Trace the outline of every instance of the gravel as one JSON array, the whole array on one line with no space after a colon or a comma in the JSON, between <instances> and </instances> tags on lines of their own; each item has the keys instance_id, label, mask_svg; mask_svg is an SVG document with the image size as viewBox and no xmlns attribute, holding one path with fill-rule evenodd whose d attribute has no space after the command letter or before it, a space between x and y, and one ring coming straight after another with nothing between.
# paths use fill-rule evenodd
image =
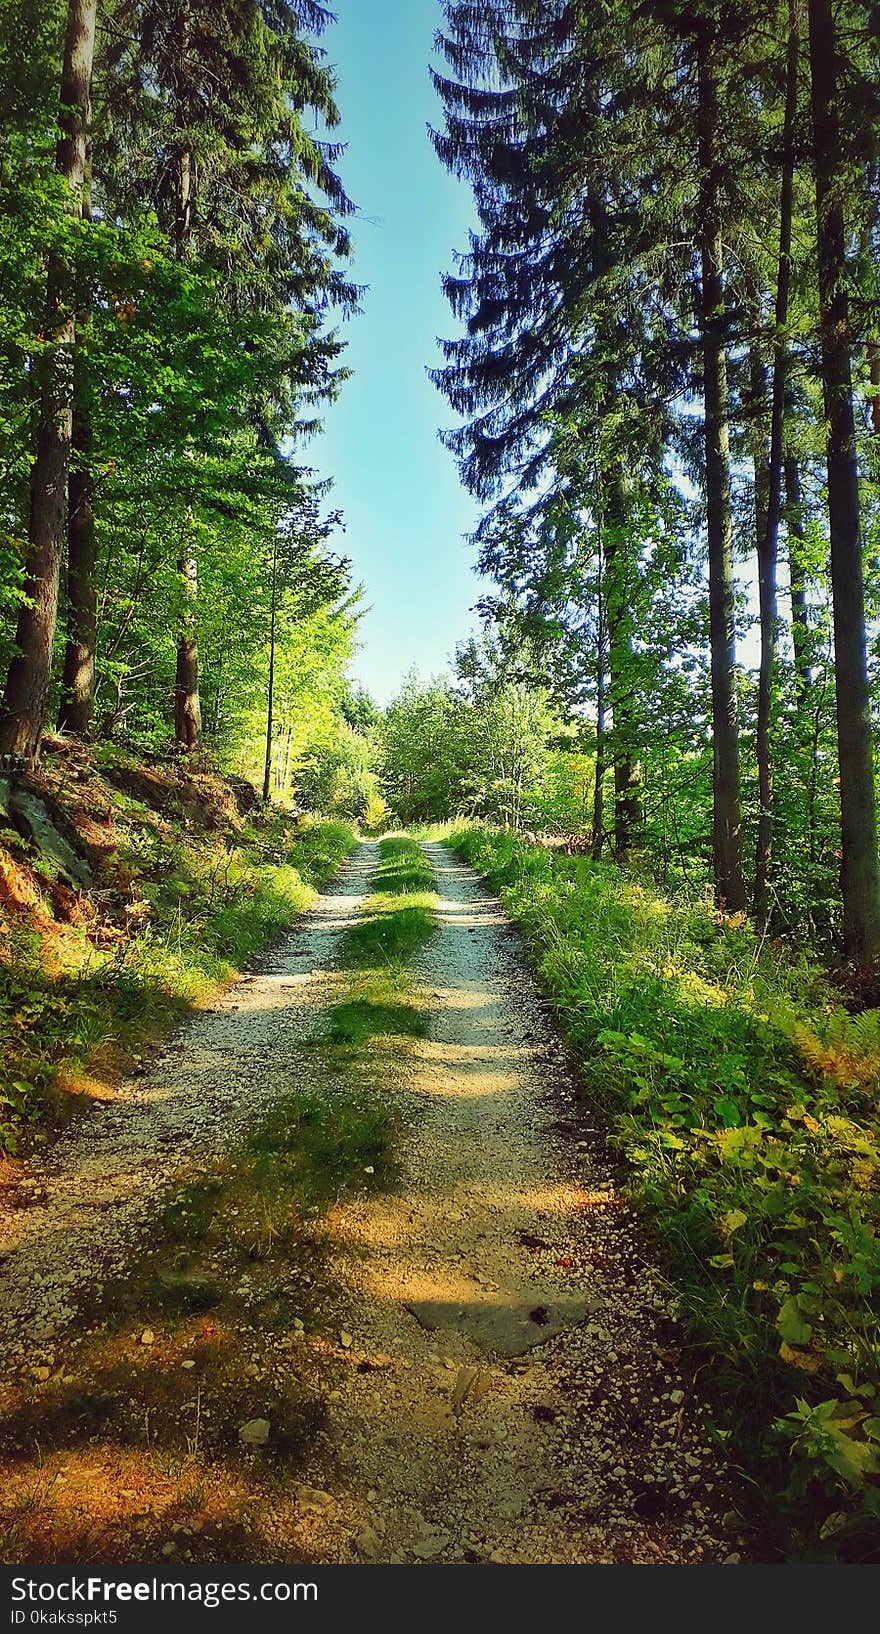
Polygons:
<instances>
[{"instance_id":1,"label":"gravel","mask_svg":"<svg viewBox=\"0 0 880 1634\"><path fill-rule=\"evenodd\" d=\"M426 846L438 878L440 922L413 975L432 1022L370 1086L396 1114L402 1129L394 1189L346 1197L320 1225L335 1286L332 1331L293 1336L320 1349L332 1374L310 1487L297 1488L297 1506L309 1559L348 1562L738 1563L746 1555L737 1488L712 1442L705 1409L678 1356L675 1301L619 1197L597 1135L577 1105L575 1076L513 929L499 904L445 846ZM44 1378L60 1347L76 1347L78 1302L125 1269L169 1188L211 1166L304 1070L302 1046L345 979L331 967L339 936L355 918L378 859L376 844L364 843L330 894L220 1002L185 1025L155 1059L27 1163L0 1207L0 1361L23 1377ZM272 1415L241 1425L241 1442L259 1448Z\"/></svg>"},{"instance_id":2,"label":"gravel","mask_svg":"<svg viewBox=\"0 0 880 1634\"><path fill-rule=\"evenodd\" d=\"M295 1077L302 1040L314 1030L315 1016L328 1002L334 974L327 968L343 930L356 919L367 880L376 863L377 846L361 845L330 893L322 896L291 934L261 958L253 973L228 990L212 1008L199 1013L171 1036L151 1063L78 1118L58 1140L20 1166L24 1172L0 1196L0 1360L8 1370L52 1362L58 1337L75 1321L79 1293L99 1294L105 1281L122 1271L170 1187L203 1171L255 1121Z\"/></svg>"},{"instance_id":3,"label":"gravel","mask_svg":"<svg viewBox=\"0 0 880 1634\"><path fill-rule=\"evenodd\" d=\"M595 1134L577 1110L573 1071L510 923L476 875L439 844L425 846L438 876L440 925L416 973L433 1018L429 1038L415 1044L393 1098L410 1122L394 1193L338 1204L328 1223L352 1346L345 1359L345 1379L327 1408L348 1523L322 1539L325 1559L377 1558L362 1547L364 1534L381 1537L386 1560L693 1563L731 1559L737 1519L735 1488L711 1444L705 1412L679 1365L674 1336L675 1302L619 1198ZM535 1343L522 1344L523 1312L536 1312ZM393 1360L379 1373L369 1363L375 1354Z\"/></svg>"}]
</instances>

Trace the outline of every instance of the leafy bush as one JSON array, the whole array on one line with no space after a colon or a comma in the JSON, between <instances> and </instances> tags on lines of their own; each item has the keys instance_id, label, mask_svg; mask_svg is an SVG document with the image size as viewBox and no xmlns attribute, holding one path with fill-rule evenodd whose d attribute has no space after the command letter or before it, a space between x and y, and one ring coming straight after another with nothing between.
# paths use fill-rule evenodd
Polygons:
<instances>
[{"instance_id":1,"label":"leafy bush","mask_svg":"<svg viewBox=\"0 0 880 1634\"><path fill-rule=\"evenodd\" d=\"M326 740L311 747L296 775L297 794L309 810L323 812L350 820L375 824L385 809L376 777L371 765L372 747L369 739L343 724L328 735Z\"/></svg>"}]
</instances>

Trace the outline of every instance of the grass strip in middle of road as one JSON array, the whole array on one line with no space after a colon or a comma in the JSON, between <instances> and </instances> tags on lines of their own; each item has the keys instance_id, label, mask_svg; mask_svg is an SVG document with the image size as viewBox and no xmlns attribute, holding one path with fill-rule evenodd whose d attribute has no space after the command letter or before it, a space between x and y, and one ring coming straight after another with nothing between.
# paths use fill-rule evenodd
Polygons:
<instances>
[{"instance_id":1,"label":"grass strip in middle of road","mask_svg":"<svg viewBox=\"0 0 880 1634\"><path fill-rule=\"evenodd\" d=\"M379 842L380 864L373 881L374 889L364 902L360 920L342 937L337 964L349 977L349 990L345 998L335 1004L329 1013L325 1044L348 1055L374 1041L425 1036L428 1024L428 1014L416 998L408 965L434 933L436 899L433 871L422 847L408 837L395 835Z\"/></svg>"}]
</instances>

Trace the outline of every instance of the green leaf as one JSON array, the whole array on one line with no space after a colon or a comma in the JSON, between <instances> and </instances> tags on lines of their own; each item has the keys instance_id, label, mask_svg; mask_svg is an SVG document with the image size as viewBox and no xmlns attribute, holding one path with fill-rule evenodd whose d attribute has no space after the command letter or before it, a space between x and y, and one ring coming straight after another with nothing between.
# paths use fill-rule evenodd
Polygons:
<instances>
[{"instance_id":1,"label":"green leaf","mask_svg":"<svg viewBox=\"0 0 880 1634\"><path fill-rule=\"evenodd\" d=\"M783 1303L777 1316L776 1327L782 1338L790 1344L801 1345L808 1343L813 1334L813 1328L803 1315L796 1296L791 1296Z\"/></svg>"},{"instance_id":2,"label":"green leaf","mask_svg":"<svg viewBox=\"0 0 880 1634\"><path fill-rule=\"evenodd\" d=\"M728 1098L720 1098L713 1103L713 1109L726 1128L732 1128L741 1124L742 1120L741 1111L738 1103Z\"/></svg>"}]
</instances>

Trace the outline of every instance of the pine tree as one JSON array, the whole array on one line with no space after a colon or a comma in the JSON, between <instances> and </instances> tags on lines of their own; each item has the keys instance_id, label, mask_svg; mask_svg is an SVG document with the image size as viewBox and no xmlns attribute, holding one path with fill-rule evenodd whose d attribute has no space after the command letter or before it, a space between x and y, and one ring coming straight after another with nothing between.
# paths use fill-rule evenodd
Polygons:
<instances>
[{"instance_id":1,"label":"pine tree","mask_svg":"<svg viewBox=\"0 0 880 1634\"><path fill-rule=\"evenodd\" d=\"M455 311L467 320L466 337L446 344L447 366L436 377L467 425L448 436L467 483L479 496L492 497L507 477L522 489L546 481L555 455L551 424L579 422L584 436L611 453L601 472L601 490L611 500L605 565L612 759L615 770L617 851L625 854L637 823L630 620L618 612L631 594L635 560L625 561L628 533L623 498L635 482L650 491L660 475L673 402L691 388L697 364L690 336L693 280L701 274L700 330L701 382L706 404L704 461L712 612L715 872L718 899L734 912L746 906L741 860L726 364L727 323L720 254L724 204L716 145L718 55L725 45L710 8L697 30L627 7L587 16L579 6L539 7L510 0L485 15L464 4L447 6L448 31L439 43L457 77L436 79L447 110L446 133L435 138L440 158L473 181L481 228L447 290ZM687 207L702 248L701 269L668 247L682 209L681 177L691 187ZM671 105L660 87L670 80L685 88ZM674 158L659 160L675 127Z\"/></svg>"},{"instance_id":2,"label":"pine tree","mask_svg":"<svg viewBox=\"0 0 880 1634\"><path fill-rule=\"evenodd\" d=\"M455 76L435 78L446 107L446 132L434 137L442 160L473 183L481 225L457 276L445 280L453 310L468 320L465 339L445 343L446 365L435 377L467 424L446 438L460 459L463 478L478 496L495 498L512 479L522 493L542 483L550 506L567 472L549 427L577 423L584 440L602 449L598 479L604 506L608 689L599 687L611 710L611 730L600 729L615 771L615 850L623 857L637 838L639 814L631 657L632 624L626 609L636 565L627 553L626 498L633 478L656 453L661 387L647 400L638 380L644 326L638 295L626 274L621 253L625 205L609 191L603 125L615 116L604 100L608 79L582 52L578 7L508 3L478 13L467 5L447 5L447 31L439 43ZM617 50L621 36L606 24L604 40ZM638 406L631 417L616 412L620 401Z\"/></svg>"}]
</instances>

